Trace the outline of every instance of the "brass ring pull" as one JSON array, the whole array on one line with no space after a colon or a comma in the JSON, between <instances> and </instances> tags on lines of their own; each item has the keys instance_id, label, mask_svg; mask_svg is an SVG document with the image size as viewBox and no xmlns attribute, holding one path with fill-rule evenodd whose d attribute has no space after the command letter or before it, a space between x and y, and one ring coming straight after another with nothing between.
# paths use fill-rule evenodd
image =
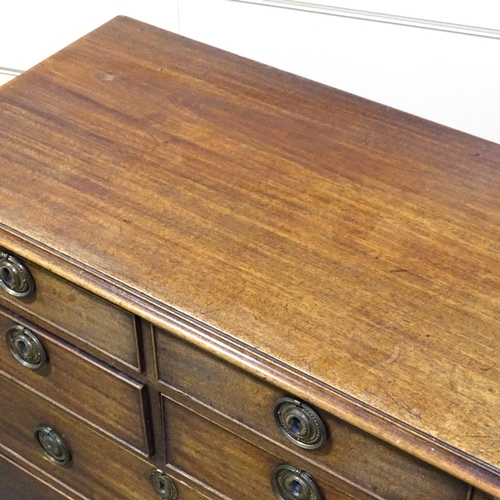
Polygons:
<instances>
[{"instance_id":1,"label":"brass ring pull","mask_svg":"<svg viewBox=\"0 0 500 500\"><path fill-rule=\"evenodd\" d=\"M31 275L25 266L16 258L10 254L0 249L0 285L8 294L18 297L26 297L34 293L35 289L35 284Z\"/></svg>"},{"instance_id":2,"label":"brass ring pull","mask_svg":"<svg viewBox=\"0 0 500 500\"><path fill-rule=\"evenodd\" d=\"M312 477L306 472L298 469L289 464L281 464L274 469L271 476L271 485L274 493L278 500L321 500L321 495Z\"/></svg>"},{"instance_id":3,"label":"brass ring pull","mask_svg":"<svg viewBox=\"0 0 500 500\"><path fill-rule=\"evenodd\" d=\"M40 369L46 365L47 359L46 351L40 341L35 334L28 329L20 325L14 325L7 330L6 335L6 339L7 345L11 353L17 361L27 368L34 370Z\"/></svg>"},{"instance_id":4,"label":"brass ring pull","mask_svg":"<svg viewBox=\"0 0 500 500\"><path fill-rule=\"evenodd\" d=\"M34 434L35 438L47 457L56 464L60 465L64 465L70 462L71 458L70 452L60 437L51 427L45 426L41 426L36 429Z\"/></svg>"},{"instance_id":5,"label":"brass ring pull","mask_svg":"<svg viewBox=\"0 0 500 500\"><path fill-rule=\"evenodd\" d=\"M298 446L305 449L316 449L321 447L326 440L326 429L322 421L316 412L311 408L302 402L289 398L282 398L276 402L274 413L277 424L282 433L291 441Z\"/></svg>"},{"instance_id":6,"label":"brass ring pull","mask_svg":"<svg viewBox=\"0 0 500 500\"><path fill-rule=\"evenodd\" d=\"M173 480L166 474L160 470L153 470L150 475L150 482L158 496L162 500L177 500L178 496L178 491Z\"/></svg>"}]
</instances>

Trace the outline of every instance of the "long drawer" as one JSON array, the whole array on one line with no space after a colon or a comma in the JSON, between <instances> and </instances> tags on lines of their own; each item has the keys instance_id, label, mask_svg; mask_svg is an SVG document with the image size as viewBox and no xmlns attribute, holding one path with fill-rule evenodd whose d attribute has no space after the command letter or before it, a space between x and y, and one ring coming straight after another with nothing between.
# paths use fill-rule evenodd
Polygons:
<instances>
[{"instance_id":1,"label":"long drawer","mask_svg":"<svg viewBox=\"0 0 500 500\"><path fill-rule=\"evenodd\" d=\"M155 328L158 375L160 380L212 407L274 441L294 451L307 460L328 468L331 472L344 478L377 495L390 500L427 500L431 498L440 498L448 500L464 500L468 493L468 486L455 478L409 455L325 412L313 410L325 427L325 441L318 449L305 449L293 443L275 417L276 404L288 395L275 387L246 373L238 368L193 346L163 330ZM304 414L298 412L299 427ZM294 425L292 417L288 430Z\"/></svg>"},{"instance_id":2,"label":"long drawer","mask_svg":"<svg viewBox=\"0 0 500 500\"><path fill-rule=\"evenodd\" d=\"M8 396L3 399L0 415L0 443L32 464L87 498L98 500L114 500L118 499L141 500L156 500L157 496L149 481L152 465L99 434L48 401L4 376L0 374L0 393ZM40 442L45 443L45 450L52 450L58 461L54 462L40 446Z\"/></svg>"},{"instance_id":3,"label":"long drawer","mask_svg":"<svg viewBox=\"0 0 500 500\"><path fill-rule=\"evenodd\" d=\"M46 483L35 477L28 471L15 463L0 452L1 499L6 500L62 500L70 498L64 494L57 491Z\"/></svg>"},{"instance_id":4,"label":"long drawer","mask_svg":"<svg viewBox=\"0 0 500 500\"><path fill-rule=\"evenodd\" d=\"M167 464L182 470L234 500L270 500L294 498L312 500L373 500L380 497L373 496L335 478L331 478L335 486L314 476L314 470L304 469L302 459L292 463L265 451L210 421L206 418L164 395L163 400L163 408L166 436ZM278 495L273 491L278 488Z\"/></svg>"}]
</instances>

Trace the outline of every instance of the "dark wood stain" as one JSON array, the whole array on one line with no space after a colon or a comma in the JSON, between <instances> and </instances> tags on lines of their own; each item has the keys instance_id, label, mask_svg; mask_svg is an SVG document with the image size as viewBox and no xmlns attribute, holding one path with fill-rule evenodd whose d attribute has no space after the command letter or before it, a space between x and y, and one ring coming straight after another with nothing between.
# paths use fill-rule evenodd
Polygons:
<instances>
[{"instance_id":1,"label":"dark wood stain","mask_svg":"<svg viewBox=\"0 0 500 500\"><path fill-rule=\"evenodd\" d=\"M172 332L289 393L294 394L405 451L491 493L500 495L500 376L498 358L500 327L500 146L122 17L108 23L9 83L0 90L1 203L0 244L118 306ZM99 335L110 354L134 365L134 336L120 328Z\"/></svg>"}]
</instances>

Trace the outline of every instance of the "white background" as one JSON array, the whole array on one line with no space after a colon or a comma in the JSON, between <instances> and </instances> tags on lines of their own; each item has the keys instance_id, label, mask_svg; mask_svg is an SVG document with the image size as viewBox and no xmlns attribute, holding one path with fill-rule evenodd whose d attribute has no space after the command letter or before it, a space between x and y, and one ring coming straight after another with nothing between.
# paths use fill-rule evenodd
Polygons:
<instances>
[{"instance_id":1,"label":"white background","mask_svg":"<svg viewBox=\"0 0 500 500\"><path fill-rule=\"evenodd\" d=\"M6 69L25 70L116 15L123 14L225 49L464 131L500 143L500 38L442 31L438 24L432 29L335 15L244 3L228 0L103 0L99 2L75 0L0 0L0 83L10 77ZM371 11L400 15L416 15L420 13L441 23L459 23L495 30L500 35L500 7L496 1L454 2L443 0L419 3L413 8L401 9L401 3L388 0L322 0L326 6L361 8L369 6Z\"/></svg>"}]
</instances>

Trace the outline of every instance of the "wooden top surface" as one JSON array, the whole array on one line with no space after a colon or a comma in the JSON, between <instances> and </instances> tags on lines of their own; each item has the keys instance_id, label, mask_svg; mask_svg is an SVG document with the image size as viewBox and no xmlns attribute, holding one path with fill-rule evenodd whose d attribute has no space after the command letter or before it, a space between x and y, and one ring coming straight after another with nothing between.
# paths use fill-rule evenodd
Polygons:
<instances>
[{"instance_id":1,"label":"wooden top surface","mask_svg":"<svg viewBox=\"0 0 500 500\"><path fill-rule=\"evenodd\" d=\"M341 415L408 450L491 491L500 492L500 378L498 358L500 332L500 146L197 43L126 18L117 18L19 77L0 89L1 234L18 232L97 273L201 321L272 360L303 374L300 392L310 383L310 400L335 409L334 393L352 405ZM396 440L394 427L405 431Z\"/></svg>"}]
</instances>

